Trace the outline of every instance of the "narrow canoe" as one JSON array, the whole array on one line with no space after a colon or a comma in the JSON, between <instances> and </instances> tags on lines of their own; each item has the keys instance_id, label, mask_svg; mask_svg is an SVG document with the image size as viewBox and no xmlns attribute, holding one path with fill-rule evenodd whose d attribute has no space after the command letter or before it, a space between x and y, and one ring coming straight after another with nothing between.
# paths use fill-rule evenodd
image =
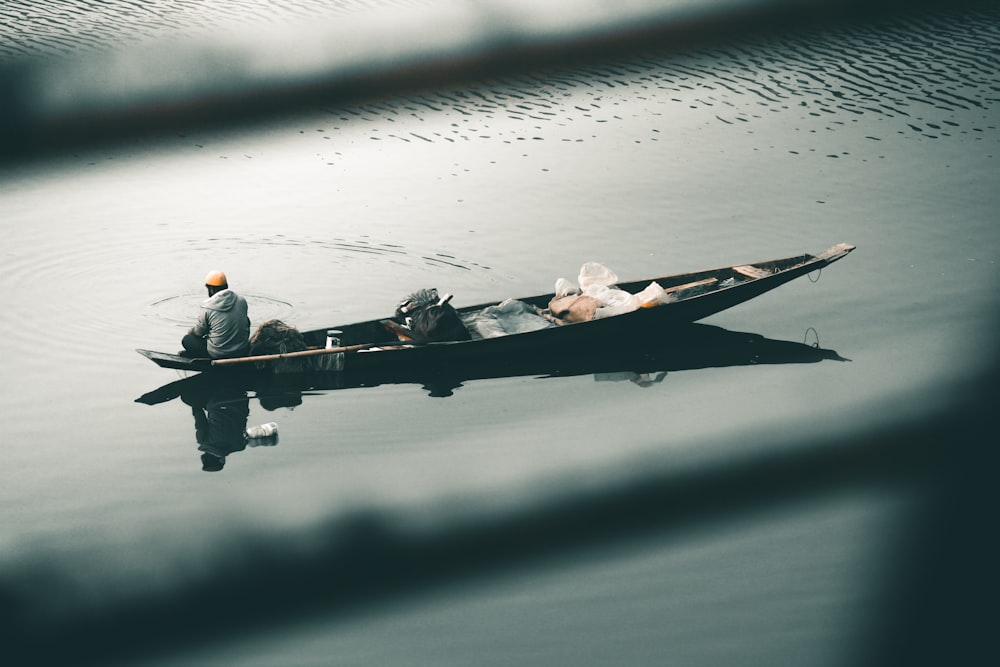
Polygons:
<instances>
[{"instance_id":1,"label":"narrow canoe","mask_svg":"<svg viewBox=\"0 0 1000 667\"><path fill-rule=\"evenodd\" d=\"M799 277L812 273L848 255L856 247L843 242L818 253L619 283L618 288L636 295L654 281L670 296L665 303L610 317L488 338L474 337L470 340L416 344L411 341L401 341L397 333L387 326L387 317L301 332L310 349L306 351L218 360L200 359L142 349L136 351L162 367L193 371L220 370L268 370L276 372L313 372L337 369L370 370L415 365L461 363L484 358L496 360L529 353L592 351L601 346L657 338L678 325L689 324L748 301ZM549 293L518 299L539 311L546 309L555 294ZM498 304L487 303L456 308L459 314L466 317ZM341 347L323 350L328 330L338 330Z\"/></svg>"}]
</instances>

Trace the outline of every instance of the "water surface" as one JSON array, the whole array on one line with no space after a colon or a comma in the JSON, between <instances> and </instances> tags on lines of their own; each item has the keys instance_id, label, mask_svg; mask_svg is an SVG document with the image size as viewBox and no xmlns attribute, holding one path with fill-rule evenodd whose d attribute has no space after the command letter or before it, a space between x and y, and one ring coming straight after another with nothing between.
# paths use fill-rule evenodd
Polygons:
<instances>
[{"instance_id":1,"label":"water surface","mask_svg":"<svg viewBox=\"0 0 1000 667\"><path fill-rule=\"evenodd\" d=\"M329 537L365 516L420 539L647 479L773 454L801 455L813 446L942 410L992 351L997 269L996 189L998 36L995 10L972 11L833 26L684 50L648 48L601 62L514 74L386 97L304 108L251 125L191 130L6 165L0 179L7 360L3 415L7 434L0 494L0 579L20 622L70 628L81 616L183 603L262 553L289 570L337 544ZM303 664L323 664L332 653L353 664L508 662L652 663L666 654L685 664L716 664L735 654L769 663L846 664L865 634L910 490L891 488L833 496L688 532L600 547L384 605L327 615L300 610L275 625L239 616L227 626L271 629L261 638L206 643L202 664L271 664L292 651ZM203 273L220 266L250 303L253 324L275 317L305 329L390 314L399 298L422 286L453 293L458 305L549 291L558 277L574 278L583 261L602 261L625 280L817 251L842 241L859 248L837 265L706 321L709 325L793 343L817 344L851 361L723 366L673 371L650 386L587 375L470 380L438 399L419 383L316 390L278 409L249 392L249 423L277 422L280 444L233 453L221 473L201 472L191 407L178 399L150 407L133 399L180 377L135 355L133 347L174 350L198 310ZM85 35L71 15L43 20L6 31L7 54L55 49ZM222 3L173 14L181 25L214 24ZM144 32L118 8L102 30L122 30L125 43ZM153 650L182 640L166 622ZM337 12L364 12L361 3L340 3ZM92 656L110 651L95 640Z\"/></svg>"}]
</instances>

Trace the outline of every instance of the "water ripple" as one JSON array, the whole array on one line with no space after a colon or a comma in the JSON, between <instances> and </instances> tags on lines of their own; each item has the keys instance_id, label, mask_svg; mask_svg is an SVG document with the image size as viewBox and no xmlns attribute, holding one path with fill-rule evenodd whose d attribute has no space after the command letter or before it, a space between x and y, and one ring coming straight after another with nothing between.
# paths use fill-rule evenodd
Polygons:
<instances>
[{"instance_id":1,"label":"water ripple","mask_svg":"<svg viewBox=\"0 0 1000 667\"><path fill-rule=\"evenodd\" d=\"M50 227L16 231L19 240L5 254L0 289L20 295L5 314L12 325L7 345L11 353L29 355L37 347L40 335L60 339L57 357L98 359L93 352L105 344L126 347L177 344L182 330L192 325L205 295L199 281L205 270L224 265L234 289L247 298L253 327L271 318L323 326L346 308L359 308L358 318L389 312L406 291L424 286L430 266L437 280L448 281L448 272L459 272L453 283L490 282L494 271L486 265L427 247L411 246L368 238L320 238L286 235L216 235L210 238L194 238L169 228L137 230L80 229L72 234L59 233L62 223L53 222ZM360 283L366 285L366 299L354 304L342 303ZM309 275L302 276L301 266L310 266ZM294 301L276 295L294 295Z\"/></svg>"},{"instance_id":2,"label":"water ripple","mask_svg":"<svg viewBox=\"0 0 1000 667\"><path fill-rule=\"evenodd\" d=\"M847 25L751 40L679 54L674 50L655 50L602 63L486 80L459 88L327 110L338 119L376 121L368 134L371 140L415 143L541 140L546 125L566 128L560 140L588 141L598 126L626 122L625 108L647 117L661 113L663 104L706 112L706 120L747 128L773 114L783 115L801 131L839 132L863 116L889 120L883 132L923 140L983 132L996 126L987 112L1000 98L995 82L1000 78L1000 9L995 7L927 17L899 17L866 25ZM233 26L294 25L307 17L317 22L379 9L449 9L429 0L299 1L277 5L250 0L220 3L171 0L142 5L122 0L99 3L28 2L19 0L0 7L0 56L55 53L73 54L106 44L126 45L168 32L210 36ZM451 116L453 120L448 131L413 128L429 114ZM458 2L453 7L456 16L471 9ZM636 141L657 140L656 136L636 136ZM518 121L518 125L497 122L501 119Z\"/></svg>"},{"instance_id":3,"label":"water ripple","mask_svg":"<svg viewBox=\"0 0 1000 667\"><path fill-rule=\"evenodd\" d=\"M626 121L625 109L646 103L645 115L657 114L661 105L670 104L707 112L717 123L748 125L777 113L804 130L838 132L864 116L890 121L885 130L919 139L934 139L995 129L990 116L967 113L992 109L1000 98L995 82L1000 76L1000 9L931 18L897 19L877 25L829 28L825 31L750 41L678 55L669 51L654 51L608 63L493 79L432 94L415 95L390 103L383 101L326 110L340 120L362 119L373 123L368 136L373 140L452 142L543 140L543 127L553 125L569 128L575 136L561 137L566 141L587 141L594 126ZM407 121L419 121L429 112L453 117L449 130L416 132L406 126ZM658 127L652 135L636 139L657 141ZM520 125L498 122L502 119L520 121Z\"/></svg>"},{"instance_id":4,"label":"water ripple","mask_svg":"<svg viewBox=\"0 0 1000 667\"><path fill-rule=\"evenodd\" d=\"M429 0L339 0L332 2L321 0L300 0L278 3L244 0L224 2L204 2L200 0L158 0L154 2L136 2L132 0L76 0L69 2L54 0L6 0L0 7L0 58L65 56L106 49L110 46L121 47L177 35L202 35L208 37L241 27L297 25L307 20L330 20L363 13L374 9L407 9L429 7L435 4Z\"/></svg>"},{"instance_id":5,"label":"water ripple","mask_svg":"<svg viewBox=\"0 0 1000 667\"><path fill-rule=\"evenodd\" d=\"M198 311L206 296L204 292L192 293L170 296L153 301L147 307L142 316L182 328L190 327L193 321L192 315ZM254 321L259 323L272 319L279 319L292 322L295 312L294 304L271 297L256 294L240 293L246 299Z\"/></svg>"}]
</instances>

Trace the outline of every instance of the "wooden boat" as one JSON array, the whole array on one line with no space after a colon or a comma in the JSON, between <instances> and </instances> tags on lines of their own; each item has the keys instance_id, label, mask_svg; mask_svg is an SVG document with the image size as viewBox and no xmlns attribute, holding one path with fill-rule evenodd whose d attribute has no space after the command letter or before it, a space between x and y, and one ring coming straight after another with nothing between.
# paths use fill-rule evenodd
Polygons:
<instances>
[{"instance_id":1,"label":"wooden boat","mask_svg":"<svg viewBox=\"0 0 1000 667\"><path fill-rule=\"evenodd\" d=\"M655 281L666 295L665 302L619 315L570 324L562 324L525 332L487 338L474 337L469 340L419 343L412 340L400 340L399 327L386 317L350 324L332 326L301 333L309 349L303 351L216 360L190 357L141 349L137 351L162 367L192 371L244 370L300 373L347 369L351 370L398 369L404 364L427 365L462 363L481 358L500 359L547 351L595 353L600 345L654 339L680 325L691 323L743 303L794 279L818 270L846 256L856 247L842 243L817 253L681 274L618 283L617 287L630 293L638 293ZM518 299L544 314L555 293L549 293ZM457 308L463 318L498 304L488 303ZM329 329L338 331L340 346L324 350Z\"/></svg>"}]
</instances>

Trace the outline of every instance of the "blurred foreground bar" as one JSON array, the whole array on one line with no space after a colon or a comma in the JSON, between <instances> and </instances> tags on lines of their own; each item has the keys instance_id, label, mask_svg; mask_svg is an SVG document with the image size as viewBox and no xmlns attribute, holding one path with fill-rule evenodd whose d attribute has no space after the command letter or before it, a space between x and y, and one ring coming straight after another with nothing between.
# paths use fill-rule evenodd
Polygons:
<instances>
[{"instance_id":1,"label":"blurred foreground bar","mask_svg":"<svg viewBox=\"0 0 1000 667\"><path fill-rule=\"evenodd\" d=\"M862 659L854 665L947 665L996 664L992 634L1000 555L994 531L998 489L994 479L1000 452L992 436L991 389L1000 378L1000 367L993 365L974 383L941 389L948 397L944 407L913 422L844 436L787 436L774 450L695 470L658 469L597 489L562 494L516 511L409 529L376 512L361 512L291 541L288 537L230 545L244 556L158 594L110 604L70 599L40 563L30 572L0 573L0 617L5 655L15 657L15 664L121 665L251 637L319 617L351 617L399 600L586 553L610 545L640 547L649 536L681 535L713 524L845 493L905 491L910 511L879 590L880 605L858 622L871 644L858 647ZM747 452L762 451L749 441Z\"/></svg>"},{"instance_id":2,"label":"blurred foreground bar","mask_svg":"<svg viewBox=\"0 0 1000 667\"><path fill-rule=\"evenodd\" d=\"M908 15L944 4L938 0L900 3L890 0L648 0L621 4L587 0L553 3L511 0L487 3L451 4L441 9L374 11L350 17L319 20L292 31L267 27L226 30L212 37L176 38L122 48L51 59L29 58L0 65L0 160L22 159L135 137L152 139L158 134L204 125L231 125L320 104L339 103L484 77L600 58L645 48L680 50L764 31L801 29L899 11Z\"/></svg>"}]
</instances>

